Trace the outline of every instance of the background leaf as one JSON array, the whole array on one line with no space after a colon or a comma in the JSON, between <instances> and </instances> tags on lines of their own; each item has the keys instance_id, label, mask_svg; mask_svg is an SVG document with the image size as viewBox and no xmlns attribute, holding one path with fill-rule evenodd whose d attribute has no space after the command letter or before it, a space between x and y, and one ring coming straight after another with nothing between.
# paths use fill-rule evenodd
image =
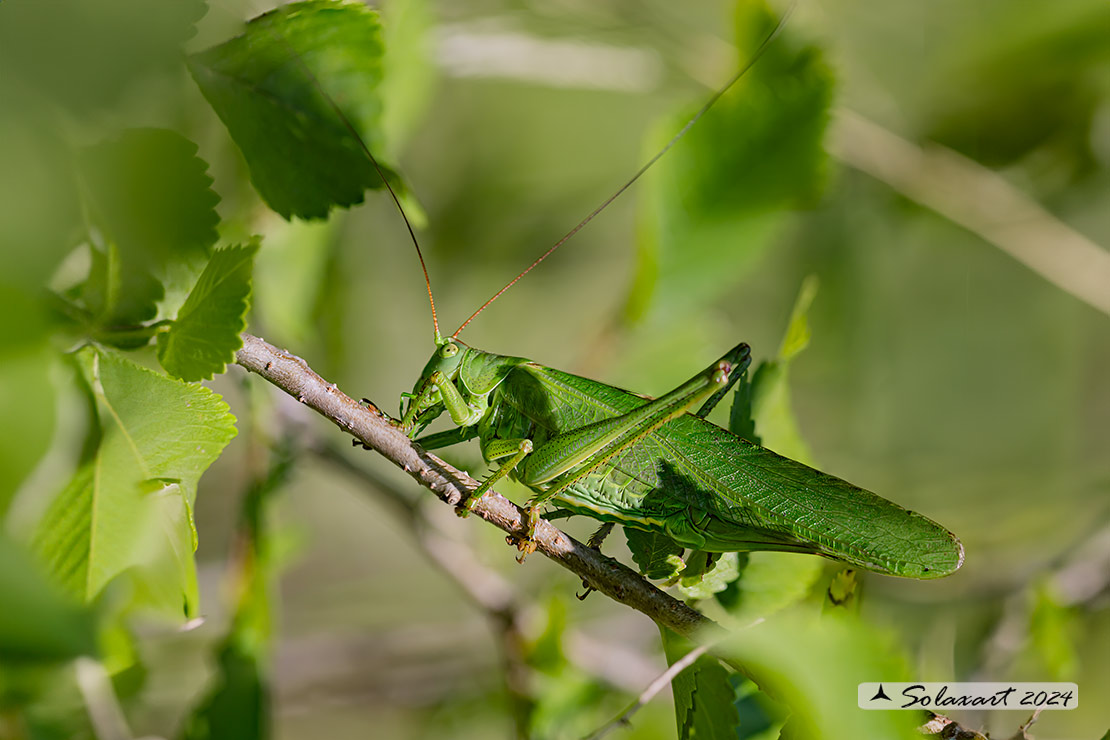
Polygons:
<instances>
[{"instance_id":1,"label":"background leaf","mask_svg":"<svg viewBox=\"0 0 1110 740\"><path fill-rule=\"evenodd\" d=\"M167 129L130 129L115 138L82 150L79 161L85 199L99 238L94 241L92 267L82 295L87 308L103 325L132 324L151 320L156 314L156 304L165 293L162 286L167 264L196 262L205 258L217 238L219 197L212 190L206 162L196 156L197 145L180 135Z\"/></svg>"},{"instance_id":2,"label":"background leaf","mask_svg":"<svg viewBox=\"0 0 1110 740\"><path fill-rule=\"evenodd\" d=\"M4 422L0 427L0 522L4 519L15 492L38 463L50 444L56 422L55 391L50 375L54 360L47 336L48 324L41 305L22 289L0 287L0 316L9 317L0 323L0 389L0 417Z\"/></svg>"},{"instance_id":3,"label":"background leaf","mask_svg":"<svg viewBox=\"0 0 1110 740\"><path fill-rule=\"evenodd\" d=\"M679 740L736 740L739 732L740 716L735 704L736 692L730 680L730 672L713 655L702 655L672 680L676 720ZM661 628L665 653L669 664L673 664L694 648L693 643Z\"/></svg>"},{"instance_id":4,"label":"background leaf","mask_svg":"<svg viewBox=\"0 0 1110 740\"><path fill-rule=\"evenodd\" d=\"M1080 172L1094 165L1088 139L1080 122L1091 119L1099 105L1100 87L1094 70L1106 64L1108 56L1103 40L1110 34L1110 10L1104 4L1075 2L1051 7L1023 2L1020 12L993 23L990 34L983 34L984 17L973 15L960 34L949 41L950 56L942 67L945 76L961 76L967 83L956 89L941 87L933 74L921 90L929 105L922 111L929 138L957 149L990 166L1003 167L1014 163L1035 148L1051 149L1059 163ZM1023 121L1019 127L1005 123L1017 120Z\"/></svg>"},{"instance_id":5,"label":"background leaf","mask_svg":"<svg viewBox=\"0 0 1110 740\"><path fill-rule=\"evenodd\" d=\"M216 648L217 672L206 693L187 719L181 737L186 740L262 740L271 736L272 691L267 673L272 636L273 606L272 591L277 569L273 549L273 537L269 520L274 496L288 482L293 460L286 445L280 445L267 472L252 483L244 498L239 520L238 536L241 547L232 563L231 584L234 611L229 632Z\"/></svg>"},{"instance_id":6,"label":"background leaf","mask_svg":"<svg viewBox=\"0 0 1110 740\"><path fill-rule=\"evenodd\" d=\"M684 565L682 555L685 549L666 536L655 532L648 532L628 527L623 527L628 546L634 560L645 577L652 579L662 579L674 577Z\"/></svg>"},{"instance_id":7,"label":"background leaf","mask_svg":"<svg viewBox=\"0 0 1110 740\"><path fill-rule=\"evenodd\" d=\"M1 282L3 290L28 290L29 286L38 286L49 278L67 252L79 242L84 228L76 174L73 167L72 152L65 139L59 132L60 125L37 110L20 110L11 100L0 112L0 158L5 164L0 170L0 222L5 226L0 232L0 253L12 256ZM0 17L12 5L5 2L0 8Z\"/></svg>"},{"instance_id":8,"label":"background leaf","mask_svg":"<svg viewBox=\"0 0 1110 740\"><path fill-rule=\"evenodd\" d=\"M753 552L747 554L745 564L739 578L718 594L718 598L740 624L747 625L758 619L767 617L803 599L820 577L824 568L823 560L813 556L771 552Z\"/></svg>"},{"instance_id":9,"label":"background leaf","mask_svg":"<svg viewBox=\"0 0 1110 740\"><path fill-rule=\"evenodd\" d=\"M82 601L90 601L115 577L132 568L136 605L152 607L174 616L194 615L198 603L193 554L197 540L191 517L198 479L235 434L234 421L222 399L208 389L167 378L108 351L87 347L76 355L80 370L96 400L101 438L95 452L53 502L37 529L34 546L56 580Z\"/></svg>"},{"instance_id":10,"label":"background leaf","mask_svg":"<svg viewBox=\"0 0 1110 740\"><path fill-rule=\"evenodd\" d=\"M217 655L218 677L209 694L189 719L181 735L182 740L263 740L271 736L271 691L264 678L257 658L232 639L223 643Z\"/></svg>"},{"instance_id":11,"label":"background leaf","mask_svg":"<svg viewBox=\"0 0 1110 740\"><path fill-rule=\"evenodd\" d=\"M203 254L216 242L219 218L215 209L220 199L211 189L212 179L207 172L207 163L197 156L197 145L177 133L166 129L128 129L118 137L85 149L80 156L81 172L89 204L97 223L110 240L134 256L149 254L161 257Z\"/></svg>"},{"instance_id":12,"label":"background leaf","mask_svg":"<svg viewBox=\"0 0 1110 740\"><path fill-rule=\"evenodd\" d=\"M258 250L258 243L228 247L215 252L168 330L158 335L158 360L170 374L187 381L207 379L225 370L227 363L234 362L234 352L243 345L240 335L246 327L246 315L250 306L254 257Z\"/></svg>"},{"instance_id":13,"label":"background leaf","mask_svg":"<svg viewBox=\"0 0 1110 740\"><path fill-rule=\"evenodd\" d=\"M49 582L28 554L4 536L0 534L0 662L51 661L71 659L80 655L96 654L96 624L92 613L69 600Z\"/></svg>"},{"instance_id":14,"label":"background leaf","mask_svg":"<svg viewBox=\"0 0 1110 740\"><path fill-rule=\"evenodd\" d=\"M762 445L792 459L811 465L815 464L812 454L799 429L791 406L789 382L789 372L792 361L808 344L810 336L807 312L816 294L818 283L813 275L804 280L797 297L776 359L762 362L752 376L751 413Z\"/></svg>"},{"instance_id":15,"label":"background leaf","mask_svg":"<svg viewBox=\"0 0 1110 740\"><path fill-rule=\"evenodd\" d=\"M753 416L752 395L753 388L749 371L745 368L743 376L737 382L733 397L733 402L730 408L728 427L730 431L742 438L757 444L761 444L761 439L757 433Z\"/></svg>"},{"instance_id":16,"label":"background leaf","mask_svg":"<svg viewBox=\"0 0 1110 740\"><path fill-rule=\"evenodd\" d=\"M108 243L100 247L90 247L90 268L87 280L81 287L80 298L89 312L93 328L104 328L96 334L102 339L115 328L136 325L154 319L158 311L157 304L164 298L165 290L161 279L154 274L154 264L144 256L124 255L116 244ZM126 349L132 349L149 343L149 335L130 341L126 339L121 343L105 337L106 341Z\"/></svg>"},{"instance_id":17,"label":"background leaf","mask_svg":"<svg viewBox=\"0 0 1110 740\"><path fill-rule=\"evenodd\" d=\"M350 121L372 152L381 152L381 102L379 94L383 48L378 14L361 3L336 0L310 0L287 5L251 20L243 35L188 58L189 68L201 91L220 117L247 161L255 187L270 207L284 217L323 218L333 206L347 207L361 202L366 189L383 187L382 179L321 90L326 91Z\"/></svg>"},{"instance_id":18,"label":"background leaf","mask_svg":"<svg viewBox=\"0 0 1110 740\"><path fill-rule=\"evenodd\" d=\"M792 713L790 721L798 735L813 740L840 740L844 738L882 738L889 740L920 737L916 730L918 716L913 712L860 711L857 706L857 684L865 681L902 680L908 674L903 658L875 628L853 619L820 619L808 614L788 613L743 630L722 647L719 653L739 662L763 692L785 705Z\"/></svg>"},{"instance_id":19,"label":"background leaf","mask_svg":"<svg viewBox=\"0 0 1110 740\"><path fill-rule=\"evenodd\" d=\"M800 43L794 29L787 28L750 71L691 129L682 142L659 163L644 184L637 271L627 302L626 317L635 320L643 317L654 299L670 308L717 297L743 275L773 240L786 220L786 210L815 201L824 177L825 157L822 143L832 96L832 77L817 47ZM738 3L739 58L746 61L777 19L765 3ZM659 128L662 133L648 149L657 150L685 121L671 119Z\"/></svg>"},{"instance_id":20,"label":"background leaf","mask_svg":"<svg viewBox=\"0 0 1110 740\"><path fill-rule=\"evenodd\" d=\"M1042 583L1033 589L1029 630L1032 646L1042 663L1050 680L1065 681L1076 675L1079 663L1076 644L1075 611L1061 603L1058 595L1054 593L1051 584Z\"/></svg>"},{"instance_id":21,"label":"background leaf","mask_svg":"<svg viewBox=\"0 0 1110 740\"><path fill-rule=\"evenodd\" d=\"M265 234L266 249L258 254L255 264L255 276L251 299L253 315L260 321L268 336L272 334L281 342L304 347L320 336L315 312L325 284L325 276L335 237L337 222L333 220L309 222L297 219L288 222L272 217Z\"/></svg>"},{"instance_id":22,"label":"background leaf","mask_svg":"<svg viewBox=\"0 0 1110 740\"><path fill-rule=\"evenodd\" d=\"M741 559L736 552L719 553L708 571L694 575L684 576L680 579L679 590L686 599L700 600L710 598L715 594L723 591L741 576ZM706 558L709 553L697 552L687 558L688 568L698 569L697 558ZM748 558L744 558L744 568Z\"/></svg>"},{"instance_id":23,"label":"background leaf","mask_svg":"<svg viewBox=\"0 0 1110 740\"><path fill-rule=\"evenodd\" d=\"M527 737L555 739L581 737L592 730L597 707L609 697L597 677L584 670L570 658L565 644L569 627L569 608L559 594L549 599L541 613L544 620L541 632L524 647L524 659L528 666L534 669L532 676L536 683L537 691L514 697L512 711L522 713L528 717Z\"/></svg>"}]
</instances>

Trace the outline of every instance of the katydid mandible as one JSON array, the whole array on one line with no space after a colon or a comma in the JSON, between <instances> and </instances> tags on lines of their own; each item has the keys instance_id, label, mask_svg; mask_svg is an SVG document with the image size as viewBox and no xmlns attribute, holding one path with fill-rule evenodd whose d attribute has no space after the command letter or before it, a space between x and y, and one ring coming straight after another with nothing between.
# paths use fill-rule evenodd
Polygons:
<instances>
[{"instance_id":1,"label":"katydid mandible","mask_svg":"<svg viewBox=\"0 0 1110 740\"><path fill-rule=\"evenodd\" d=\"M411 224L372 153L334 101L333 108L382 177L408 227L422 266L432 309L436 349L411 393L404 393L401 426L412 438L446 411L457 428L416 440L430 450L478 437L483 457L496 468L471 496L470 505L506 475L522 483L535 493L528 503L529 535L520 545L524 556L536 547L532 540L542 505L549 504L603 521L603 530L614 524L662 535L682 547L711 553L766 550L815 554L888 575L927 579L949 575L962 565L964 553L958 538L940 525L861 488L765 449L707 421L705 417L740 377L750 361L749 346L740 343L711 366L656 400L516 357L490 353L468 346L456 338L471 320L602 211L674 145L757 60L784 27L789 9L742 69L710 98L682 129L623 186L476 311L448 338L441 337L427 270Z\"/></svg>"}]
</instances>

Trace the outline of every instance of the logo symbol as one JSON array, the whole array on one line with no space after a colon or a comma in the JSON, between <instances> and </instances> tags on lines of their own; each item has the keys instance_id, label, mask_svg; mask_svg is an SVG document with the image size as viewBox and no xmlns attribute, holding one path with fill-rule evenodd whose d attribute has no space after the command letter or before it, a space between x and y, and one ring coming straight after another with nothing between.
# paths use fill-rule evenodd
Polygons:
<instances>
[{"instance_id":1,"label":"logo symbol","mask_svg":"<svg viewBox=\"0 0 1110 740\"><path fill-rule=\"evenodd\" d=\"M877 693L871 698L872 701L876 700L881 699L888 701L892 701L889 696L886 695L883 688L883 686L880 682Z\"/></svg>"}]
</instances>

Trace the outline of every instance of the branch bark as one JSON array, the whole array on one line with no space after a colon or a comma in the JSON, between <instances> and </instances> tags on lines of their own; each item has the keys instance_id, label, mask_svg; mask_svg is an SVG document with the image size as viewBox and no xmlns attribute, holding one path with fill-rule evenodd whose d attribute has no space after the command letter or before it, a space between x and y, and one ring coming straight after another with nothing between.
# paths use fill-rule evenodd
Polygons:
<instances>
[{"instance_id":1,"label":"branch bark","mask_svg":"<svg viewBox=\"0 0 1110 740\"><path fill-rule=\"evenodd\" d=\"M478 487L478 481L416 445L376 407L359 403L322 378L301 358L270 345L260 338L243 333L243 346L236 354L237 365L257 374L333 422L343 431L388 459L447 504L456 506ZM676 633L700 641L712 638L711 633L719 631L716 624L682 602L664 593L631 569L570 537L546 521L541 521L536 533L537 551L574 573L595 589L620 602L637 610ZM524 538L528 519L522 509L491 490L474 506L473 513L516 539Z\"/></svg>"}]
</instances>

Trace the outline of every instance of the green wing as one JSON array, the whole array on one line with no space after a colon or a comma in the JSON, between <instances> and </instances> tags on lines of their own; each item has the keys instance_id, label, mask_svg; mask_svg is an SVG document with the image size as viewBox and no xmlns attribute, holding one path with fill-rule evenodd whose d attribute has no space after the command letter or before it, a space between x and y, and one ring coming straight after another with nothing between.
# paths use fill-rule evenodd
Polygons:
<instances>
[{"instance_id":1,"label":"green wing","mask_svg":"<svg viewBox=\"0 0 1110 740\"><path fill-rule=\"evenodd\" d=\"M956 537L938 524L859 487L762 448L689 413L670 422L622 452L559 498L565 503L597 517L644 529L661 530L687 547L713 551L777 550L815 553L883 573L928 579L950 574L962 564L964 550ZM535 426L535 436L541 438L634 410L647 401L643 397L588 379L528 363L513 371L502 387L503 400Z\"/></svg>"}]
</instances>

